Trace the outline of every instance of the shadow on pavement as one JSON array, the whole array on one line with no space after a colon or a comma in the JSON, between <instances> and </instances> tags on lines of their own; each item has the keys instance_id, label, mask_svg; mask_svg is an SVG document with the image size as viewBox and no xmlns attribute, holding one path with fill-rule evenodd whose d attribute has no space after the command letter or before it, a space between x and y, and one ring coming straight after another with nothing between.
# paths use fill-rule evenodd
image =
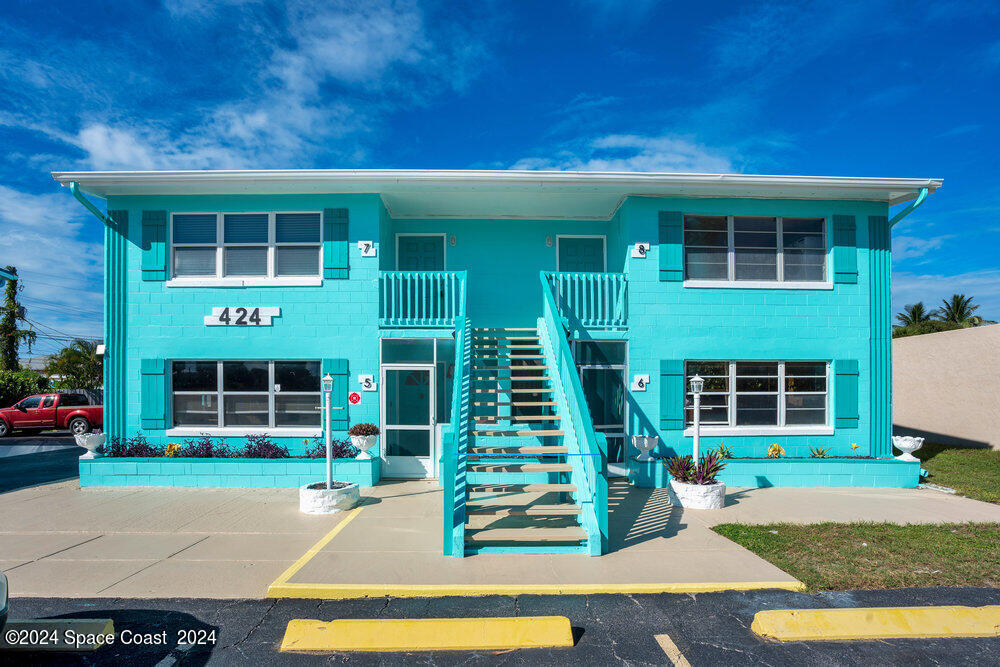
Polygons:
<instances>
[{"instance_id":1,"label":"shadow on pavement","mask_svg":"<svg viewBox=\"0 0 1000 667\"><path fill-rule=\"evenodd\" d=\"M59 481L74 479L79 477L78 460L82 449L73 448L0 458L0 493L2 493Z\"/></svg>"}]
</instances>

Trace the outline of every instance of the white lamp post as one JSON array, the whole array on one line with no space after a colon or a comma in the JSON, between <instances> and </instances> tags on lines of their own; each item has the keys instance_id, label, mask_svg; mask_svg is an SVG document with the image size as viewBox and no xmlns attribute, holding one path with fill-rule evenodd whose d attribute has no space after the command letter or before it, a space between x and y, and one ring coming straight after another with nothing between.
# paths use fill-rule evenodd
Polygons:
<instances>
[{"instance_id":1,"label":"white lamp post","mask_svg":"<svg viewBox=\"0 0 1000 667\"><path fill-rule=\"evenodd\" d=\"M690 379L690 389L693 395L693 424L694 428L693 439L693 457L695 470L699 465L700 416L700 395L704 387L704 380L698 374Z\"/></svg>"},{"instance_id":2,"label":"white lamp post","mask_svg":"<svg viewBox=\"0 0 1000 667\"><path fill-rule=\"evenodd\" d=\"M325 396L325 437L326 459L326 487L328 490L332 488L332 441L331 396L333 389L333 379L331 375L327 373L322 379L322 390Z\"/></svg>"}]
</instances>

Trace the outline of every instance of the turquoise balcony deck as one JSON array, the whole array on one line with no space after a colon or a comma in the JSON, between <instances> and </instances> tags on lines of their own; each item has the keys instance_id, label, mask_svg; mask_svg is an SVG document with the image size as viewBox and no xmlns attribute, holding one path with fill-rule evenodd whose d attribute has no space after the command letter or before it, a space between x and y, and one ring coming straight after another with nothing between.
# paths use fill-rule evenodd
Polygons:
<instances>
[{"instance_id":1,"label":"turquoise balcony deck","mask_svg":"<svg viewBox=\"0 0 1000 667\"><path fill-rule=\"evenodd\" d=\"M559 316L573 329L585 328L590 329L619 330L627 328L628 312L628 284L625 274L617 273L585 273L547 272L543 274L548 281L556 301Z\"/></svg>"},{"instance_id":2,"label":"turquoise balcony deck","mask_svg":"<svg viewBox=\"0 0 1000 667\"><path fill-rule=\"evenodd\" d=\"M457 320L465 317L466 271L386 271L380 273L379 282L380 303L379 326L385 328L454 328Z\"/></svg>"}]
</instances>

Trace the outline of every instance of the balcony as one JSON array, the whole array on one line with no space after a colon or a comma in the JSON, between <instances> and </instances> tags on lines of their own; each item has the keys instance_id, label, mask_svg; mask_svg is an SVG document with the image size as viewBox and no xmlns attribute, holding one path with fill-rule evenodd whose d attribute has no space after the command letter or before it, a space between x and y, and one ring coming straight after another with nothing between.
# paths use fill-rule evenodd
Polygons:
<instances>
[{"instance_id":1,"label":"balcony","mask_svg":"<svg viewBox=\"0 0 1000 667\"><path fill-rule=\"evenodd\" d=\"M627 306L627 277L622 273L587 273L545 272L555 298L559 315L573 328L601 329L606 330L622 330L627 328L628 311Z\"/></svg>"},{"instance_id":2,"label":"balcony","mask_svg":"<svg viewBox=\"0 0 1000 667\"><path fill-rule=\"evenodd\" d=\"M379 316L379 326L385 328L453 328L456 321L465 317L466 303L466 271L387 271L380 273L379 282L380 305Z\"/></svg>"}]
</instances>

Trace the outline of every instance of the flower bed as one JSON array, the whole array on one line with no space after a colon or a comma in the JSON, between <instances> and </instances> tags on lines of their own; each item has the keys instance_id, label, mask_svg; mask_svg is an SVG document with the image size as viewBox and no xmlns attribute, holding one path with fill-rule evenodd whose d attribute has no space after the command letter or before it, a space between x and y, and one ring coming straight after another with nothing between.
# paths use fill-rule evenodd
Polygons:
<instances>
[{"instance_id":1,"label":"flower bed","mask_svg":"<svg viewBox=\"0 0 1000 667\"><path fill-rule=\"evenodd\" d=\"M308 439L303 440L305 454L301 456L291 456L287 447L274 443L267 434L254 434L246 436L243 447L231 447L221 439L214 439L207 435L192 439L186 439L179 443L169 443L164 446L151 445L141 433L129 438L110 438L103 452L108 456L118 458L126 457L151 458L206 458L210 459L231 458L253 459L326 458L325 442L318 438L313 440L311 446ZM360 451L346 440L332 440L332 455L333 459L354 458Z\"/></svg>"},{"instance_id":2,"label":"flower bed","mask_svg":"<svg viewBox=\"0 0 1000 667\"><path fill-rule=\"evenodd\" d=\"M726 468L717 477L729 487L814 486L915 487L919 481L920 471L920 462L910 462L893 459L855 458L734 458L725 460ZM629 481L636 486L650 488L665 488L671 477L659 458L646 462L630 458L627 462Z\"/></svg>"}]
</instances>

